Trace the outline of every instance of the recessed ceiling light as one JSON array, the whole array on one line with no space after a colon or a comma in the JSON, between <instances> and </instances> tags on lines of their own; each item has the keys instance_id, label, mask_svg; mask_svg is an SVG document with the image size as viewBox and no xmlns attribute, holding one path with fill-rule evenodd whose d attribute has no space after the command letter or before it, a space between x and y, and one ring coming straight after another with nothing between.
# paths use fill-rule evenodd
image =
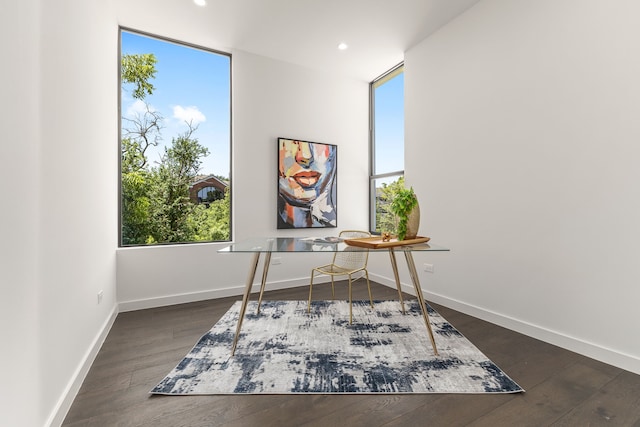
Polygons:
<instances>
[{"instance_id":1,"label":"recessed ceiling light","mask_svg":"<svg viewBox=\"0 0 640 427\"><path fill-rule=\"evenodd\" d=\"M206 6L206 0L193 0L196 5L201 6Z\"/></svg>"},{"instance_id":2,"label":"recessed ceiling light","mask_svg":"<svg viewBox=\"0 0 640 427\"><path fill-rule=\"evenodd\" d=\"M337 46L339 50L345 50L349 47L348 46L346 43L342 42L343 43L338 44L338 46Z\"/></svg>"}]
</instances>

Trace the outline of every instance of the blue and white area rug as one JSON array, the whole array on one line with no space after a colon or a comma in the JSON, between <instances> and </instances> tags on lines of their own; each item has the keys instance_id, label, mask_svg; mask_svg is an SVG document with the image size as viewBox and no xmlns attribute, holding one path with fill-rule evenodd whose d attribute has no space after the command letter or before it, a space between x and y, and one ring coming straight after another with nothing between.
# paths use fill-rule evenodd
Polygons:
<instances>
[{"instance_id":1,"label":"blue and white area rug","mask_svg":"<svg viewBox=\"0 0 640 427\"><path fill-rule=\"evenodd\" d=\"M406 301L407 314L403 315L398 301L376 301L372 310L367 301L353 301L353 324L349 326L349 306L347 301L317 301L312 303L311 313L307 313L307 301L264 301L259 315L256 315L257 302L249 302L235 356L230 355L241 303L237 301L212 329L204 335L189 353L150 393L156 394L179 395L221 394L352 393L513 393L525 391L510 378L433 309L429 309L439 356L434 355L417 300Z\"/></svg>"}]
</instances>

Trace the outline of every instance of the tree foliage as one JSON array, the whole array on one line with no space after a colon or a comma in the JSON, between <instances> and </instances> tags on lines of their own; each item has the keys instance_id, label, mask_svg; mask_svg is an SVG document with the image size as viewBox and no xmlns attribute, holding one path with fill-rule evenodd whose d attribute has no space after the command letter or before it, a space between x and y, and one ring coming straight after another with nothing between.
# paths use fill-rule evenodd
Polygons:
<instances>
[{"instance_id":1,"label":"tree foliage","mask_svg":"<svg viewBox=\"0 0 640 427\"><path fill-rule=\"evenodd\" d=\"M224 193L224 197L209 204L208 209L205 204L200 204L195 207L193 214L189 216L187 226L195 241L221 241L230 239L230 191L228 187Z\"/></svg>"},{"instance_id":2,"label":"tree foliage","mask_svg":"<svg viewBox=\"0 0 640 427\"><path fill-rule=\"evenodd\" d=\"M396 235L398 234L399 219L392 209L392 204L394 200L401 191L405 189L404 179L403 175L395 181L389 184L383 183L381 187L377 188L376 225L376 232L389 232Z\"/></svg>"},{"instance_id":3,"label":"tree foliage","mask_svg":"<svg viewBox=\"0 0 640 427\"><path fill-rule=\"evenodd\" d=\"M221 240L228 240L230 236L230 203L228 190L222 199L214 201L207 206L194 203L190 198L189 190L200 170L203 158L210 153L193 135L198 128L187 122L187 131L173 138L170 146L166 148L158 164L152 167L148 162L147 151L152 146L157 146L161 138L163 115L152 109L145 99L147 95L152 95L154 88L150 81L156 74L155 65L157 61L153 54L122 55L122 83L133 83L132 97L145 102L145 109L131 118L123 117L123 137L121 145L121 198L122 244L126 245Z\"/></svg>"},{"instance_id":4,"label":"tree foliage","mask_svg":"<svg viewBox=\"0 0 640 427\"><path fill-rule=\"evenodd\" d=\"M134 85L132 92L132 96L137 99L144 99L147 95L151 95L155 88L150 80L155 78L156 72L155 64L158 62L154 54L130 54L128 55L122 55L121 77L122 83L129 83Z\"/></svg>"},{"instance_id":5,"label":"tree foliage","mask_svg":"<svg viewBox=\"0 0 640 427\"><path fill-rule=\"evenodd\" d=\"M189 188L198 173L201 163L200 159L208 154L207 148L202 146L192 135L196 129L190 126L188 131L172 140L172 145L166 149L158 166L152 169L149 192L151 201L151 217L153 226L151 234L156 242L183 242L193 240L188 223L188 217L194 213L196 205L190 200Z\"/></svg>"},{"instance_id":6,"label":"tree foliage","mask_svg":"<svg viewBox=\"0 0 640 427\"><path fill-rule=\"evenodd\" d=\"M151 234L150 213L151 202L147 194L148 173L143 169L125 172L123 164L122 182L121 186L122 198L122 243L125 245L137 244L146 242L147 238Z\"/></svg>"}]
</instances>

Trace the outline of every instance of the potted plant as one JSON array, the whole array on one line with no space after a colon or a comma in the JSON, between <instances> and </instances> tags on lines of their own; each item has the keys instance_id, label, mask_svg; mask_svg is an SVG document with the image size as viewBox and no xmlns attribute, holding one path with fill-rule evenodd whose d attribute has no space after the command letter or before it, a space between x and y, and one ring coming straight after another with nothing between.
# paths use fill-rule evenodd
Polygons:
<instances>
[{"instance_id":1,"label":"potted plant","mask_svg":"<svg viewBox=\"0 0 640 427\"><path fill-rule=\"evenodd\" d=\"M398 240L412 239L416 237L417 235L420 219L419 205L417 197L412 187L410 188L399 188L396 193L394 198L391 203L391 211L398 217L397 236Z\"/></svg>"}]
</instances>

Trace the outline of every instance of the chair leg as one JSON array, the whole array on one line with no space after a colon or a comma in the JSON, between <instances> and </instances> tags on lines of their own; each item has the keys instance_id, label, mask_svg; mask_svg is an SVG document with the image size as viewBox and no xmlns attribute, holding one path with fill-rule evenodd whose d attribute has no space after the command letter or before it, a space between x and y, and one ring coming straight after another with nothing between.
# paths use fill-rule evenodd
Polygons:
<instances>
[{"instance_id":1,"label":"chair leg","mask_svg":"<svg viewBox=\"0 0 640 427\"><path fill-rule=\"evenodd\" d=\"M312 289L314 276L315 270L312 270L312 272L310 282L310 286L308 304L308 313L310 313L310 308L312 296Z\"/></svg>"},{"instance_id":2,"label":"chair leg","mask_svg":"<svg viewBox=\"0 0 640 427\"><path fill-rule=\"evenodd\" d=\"M331 275L331 281L332 295L332 299L335 299L335 294L334 281L334 277L335 276Z\"/></svg>"},{"instance_id":3,"label":"chair leg","mask_svg":"<svg viewBox=\"0 0 640 427\"><path fill-rule=\"evenodd\" d=\"M371 289L370 287L370 283L367 270L364 270L367 283L368 292L369 294L370 303L372 310L374 307L372 297Z\"/></svg>"},{"instance_id":4,"label":"chair leg","mask_svg":"<svg viewBox=\"0 0 640 427\"><path fill-rule=\"evenodd\" d=\"M349 323L351 326L352 322L352 279L350 273L349 275L349 290L348 288L349 296L349 302L350 308L349 312L350 316L350 321Z\"/></svg>"}]
</instances>

